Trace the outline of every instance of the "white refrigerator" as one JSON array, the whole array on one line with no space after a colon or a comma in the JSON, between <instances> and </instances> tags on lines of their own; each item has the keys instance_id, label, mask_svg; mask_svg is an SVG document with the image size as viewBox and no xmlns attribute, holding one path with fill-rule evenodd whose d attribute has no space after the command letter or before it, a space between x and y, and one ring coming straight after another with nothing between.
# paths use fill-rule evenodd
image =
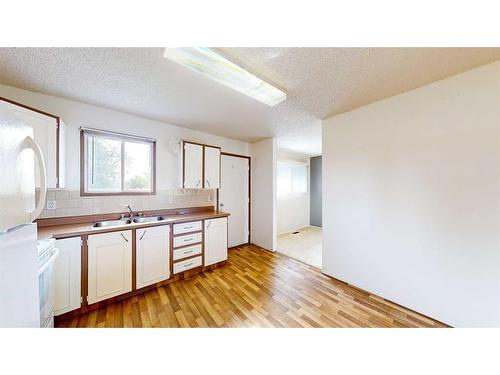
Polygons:
<instances>
[{"instance_id":1,"label":"white refrigerator","mask_svg":"<svg viewBox=\"0 0 500 375\"><path fill-rule=\"evenodd\" d=\"M19 118L0 101L0 327L40 327L38 263L37 240L37 227L33 221L39 216L45 203L46 191L46 170L41 150L33 139L33 129ZM41 185L39 197L39 201L35 203L35 162L38 162L41 178Z\"/></svg>"}]
</instances>

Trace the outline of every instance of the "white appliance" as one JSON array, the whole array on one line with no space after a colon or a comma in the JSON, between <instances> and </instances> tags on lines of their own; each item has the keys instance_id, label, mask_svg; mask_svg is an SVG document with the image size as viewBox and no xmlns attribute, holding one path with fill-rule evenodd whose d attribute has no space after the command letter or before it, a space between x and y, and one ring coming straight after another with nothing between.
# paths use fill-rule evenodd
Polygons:
<instances>
[{"instance_id":1,"label":"white appliance","mask_svg":"<svg viewBox=\"0 0 500 375\"><path fill-rule=\"evenodd\" d=\"M40 327L45 328L54 328L54 278L53 274L54 262L58 255L60 250L55 247L55 239L50 238L38 241L38 273L39 295Z\"/></svg>"},{"instance_id":2,"label":"white appliance","mask_svg":"<svg viewBox=\"0 0 500 375\"><path fill-rule=\"evenodd\" d=\"M38 261L36 224L31 223L39 216L44 207L46 194L46 171L42 153L39 147L33 139L33 129L10 110L0 100L0 327L40 327ZM35 206L35 157L39 165L41 185L38 203Z\"/></svg>"}]
</instances>

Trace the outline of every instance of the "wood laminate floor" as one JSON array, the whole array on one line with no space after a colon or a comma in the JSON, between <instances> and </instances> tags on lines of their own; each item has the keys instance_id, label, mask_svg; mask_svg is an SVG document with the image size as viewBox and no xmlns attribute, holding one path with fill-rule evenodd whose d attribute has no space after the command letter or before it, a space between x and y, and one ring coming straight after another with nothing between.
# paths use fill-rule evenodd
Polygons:
<instances>
[{"instance_id":1,"label":"wood laminate floor","mask_svg":"<svg viewBox=\"0 0 500 375\"><path fill-rule=\"evenodd\" d=\"M441 323L322 274L317 269L283 255L269 252L252 245L245 245L230 250L228 263L221 267L196 275L189 279L174 282L158 289L98 309L59 323L58 327L445 327Z\"/></svg>"}]
</instances>

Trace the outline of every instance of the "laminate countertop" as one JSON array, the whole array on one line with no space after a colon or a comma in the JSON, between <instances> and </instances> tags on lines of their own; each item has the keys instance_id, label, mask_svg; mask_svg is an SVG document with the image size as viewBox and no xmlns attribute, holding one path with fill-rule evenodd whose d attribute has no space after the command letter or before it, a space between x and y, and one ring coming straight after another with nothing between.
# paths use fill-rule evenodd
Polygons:
<instances>
[{"instance_id":1,"label":"laminate countertop","mask_svg":"<svg viewBox=\"0 0 500 375\"><path fill-rule=\"evenodd\" d=\"M219 211L203 211L183 214L169 215L165 215L165 220L147 223L135 223L104 227L93 227L95 221L86 223L54 225L43 226L38 228L38 240L52 237L57 239L73 237L84 235L103 233L117 231L147 227L172 224L193 221L226 217L231 214Z\"/></svg>"}]
</instances>

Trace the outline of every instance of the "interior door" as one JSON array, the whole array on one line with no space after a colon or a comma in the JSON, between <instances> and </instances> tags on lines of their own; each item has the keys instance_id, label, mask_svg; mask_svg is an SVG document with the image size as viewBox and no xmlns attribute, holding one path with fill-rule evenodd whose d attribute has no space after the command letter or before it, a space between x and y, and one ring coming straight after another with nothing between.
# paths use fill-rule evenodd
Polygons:
<instances>
[{"instance_id":1,"label":"interior door","mask_svg":"<svg viewBox=\"0 0 500 375\"><path fill-rule=\"evenodd\" d=\"M220 206L220 210L231 214L228 219L228 247L234 247L249 242L249 159L245 158L226 155L222 155L221 185L219 198Z\"/></svg>"}]
</instances>

